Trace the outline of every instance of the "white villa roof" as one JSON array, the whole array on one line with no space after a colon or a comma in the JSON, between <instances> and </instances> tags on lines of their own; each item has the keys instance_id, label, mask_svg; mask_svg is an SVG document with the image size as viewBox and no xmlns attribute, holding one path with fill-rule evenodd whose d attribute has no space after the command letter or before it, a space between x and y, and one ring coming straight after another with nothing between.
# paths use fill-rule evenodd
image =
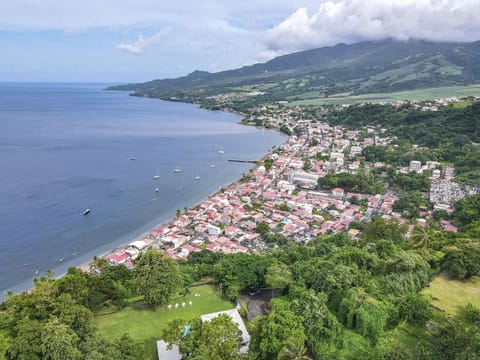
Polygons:
<instances>
[{"instance_id":1,"label":"white villa roof","mask_svg":"<svg viewBox=\"0 0 480 360\"><path fill-rule=\"evenodd\" d=\"M239 328L242 334L242 345L245 344L246 346L241 346L240 352L244 352L248 351L248 345L250 340L250 336L242 319L237 309L228 310L207 314L201 316L202 322L211 320L220 315L225 314L229 316L232 320Z\"/></svg>"},{"instance_id":2,"label":"white villa roof","mask_svg":"<svg viewBox=\"0 0 480 360\"><path fill-rule=\"evenodd\" d=\"M182 358L180 354L176 345L173 346L171 350L167 350L167 344L165 341L161 340L157 342L157 346L158 356L159 360L181 360Z\"/></svg>"},{"instance_id":3,"label":"white villa roof","mask_svg":"<svg viewBox=\"0 0 480 360\"><path fill-rule=\"evenodd\" d=\"M242 334L242 344L240 350L241 353L246 353L248 349L250 338L245 325L237 309L229 310L213 313L201 315L201 322L209 321L222 314L228 315L232 320L239 328ZM159 360L181 360L182 358L179 352L178 347L174 345L171 350L167 350L167 343L160 339L157 343L157 348Z\"/></svg>"},{"instance_id":4,"label":"white villa roof","mask_svg":"<svg viewBox=\"0 0 480 360\"><path fill-rule=\"evenodd\" d=\"M129 246L134 247L140 250L142 250L148 246L143 240L137 240L129 244Z\"/></svg>"}]
</instances>

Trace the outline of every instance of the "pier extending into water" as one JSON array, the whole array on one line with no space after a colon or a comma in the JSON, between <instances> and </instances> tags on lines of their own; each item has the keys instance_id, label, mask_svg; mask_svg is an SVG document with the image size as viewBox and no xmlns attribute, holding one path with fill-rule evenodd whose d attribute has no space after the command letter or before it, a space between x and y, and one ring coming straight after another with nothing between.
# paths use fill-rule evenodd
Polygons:
<instances>
[{"instance_id":1,"label":"pier extending into water","mask_svg":"<svg viewBox=\"0 0 480 360\"><path fill-rule=\"evenodd\" d=\"M247 163L251 163L255 164L259 162L261 160L249 160L233 159L228 159L229 162Z\"/></svg>"}]
</instances>

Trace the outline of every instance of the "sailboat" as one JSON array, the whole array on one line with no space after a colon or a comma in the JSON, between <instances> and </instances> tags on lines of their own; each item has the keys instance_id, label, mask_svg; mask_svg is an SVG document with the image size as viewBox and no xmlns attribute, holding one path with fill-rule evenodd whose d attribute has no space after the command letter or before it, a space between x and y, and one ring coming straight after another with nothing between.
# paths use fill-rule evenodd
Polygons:
<instances>
[{"instance_id":1,"label":"sailboat","mask_svg":"<svg viewBox=\"0 0 480 360\"><path fill-rule=\"evenodd\" d=\"M178 165L177 164L174 170L173 169L174 173L180 173L182 170L180 166Z\"/></svg>"},{"instance_id":2,"label":"sailboat","mask_svg":"<svg viewBox=\"0 0 480 360\"><path fill-rule=\"evenodd\" d=\"M158 171L155 172L157 173L153 176L153 180L158 180L160 178L160 174L159 176Z\"/></svg>"}]
</instances>

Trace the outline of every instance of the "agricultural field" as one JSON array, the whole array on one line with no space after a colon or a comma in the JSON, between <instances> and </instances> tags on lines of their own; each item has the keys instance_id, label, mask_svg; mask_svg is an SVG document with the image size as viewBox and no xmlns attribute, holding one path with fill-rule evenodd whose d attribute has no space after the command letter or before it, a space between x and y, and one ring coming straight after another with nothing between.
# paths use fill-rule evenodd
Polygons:
<instances>
[{"instance_id":1,"label":"agricultural field","mask_svg":"<svg viewBox=\"0 0 480 360\"><path fill-rule=\"evenodd\" d=\"M321 97L302 100L290 102L289 105L293 106L302 105L342 104L351 104L364 102L379 103L384 103L405 100L426 100L436 98L442 98L455 96L459 97L476 96L480 96L480 85L474 85L470 86L461 86L439 87L422 89L416 90L387 93L376 93L357 95L350 95L325 97Z\"/></svg>"}]
</instances>

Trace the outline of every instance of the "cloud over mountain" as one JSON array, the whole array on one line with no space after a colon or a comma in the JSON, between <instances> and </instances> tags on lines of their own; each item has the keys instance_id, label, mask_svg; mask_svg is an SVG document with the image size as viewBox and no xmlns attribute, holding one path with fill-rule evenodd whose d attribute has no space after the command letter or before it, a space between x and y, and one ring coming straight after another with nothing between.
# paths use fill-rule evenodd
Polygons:
<instances>
[{"instance_id":1,"label":"cloud over mountain","mask_svg":"<svg viewBox=\"0 0 480 360\"><path fill-rule=\"evenodd\" d=\"M269 30L266 35L266 44L269 49L281 52L310 48L344 42L349 43L357 41L390 38L402 40L412 38L436 41L472 41L480 39L480 23L477 18L480 13L480 1L475 0L333 0L321 4L316 11L309 13L307 9L303 7L299 8L284 20Z\"/></svg>"}]
</instances>

